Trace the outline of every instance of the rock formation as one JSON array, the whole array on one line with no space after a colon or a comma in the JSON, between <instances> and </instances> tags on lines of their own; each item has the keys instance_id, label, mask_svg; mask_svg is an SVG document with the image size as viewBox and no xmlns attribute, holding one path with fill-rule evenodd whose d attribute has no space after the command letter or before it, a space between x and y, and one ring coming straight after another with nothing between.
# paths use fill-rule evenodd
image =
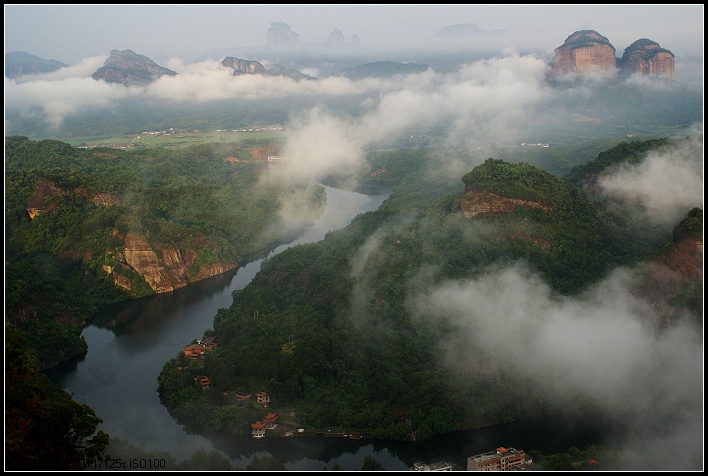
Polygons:
<instances>
[{"instance_id":1,"label":"rock formation","mask_svg":"<svg viewBox=\"0 0 708 476\"><path fill-rule=\"evenodd\" d=\"M465 183L465 192L460 201L460 206L464 214L467 218L482 217L491 217L513 212L517 205L522 205L527 208L535 207L543 209L550 212L553 208L538 202L508 197L503 197L487 191L476 188L471 183Z\"/></svg>"},{"instance_id":2,"label":"rock formation","mask_svg":"<svg viewBox=\"0 0 708 476\"><path fill-rule=\"evenodd\" d=\"M233 70L233 75L251 74L270 75L263 65L257 61L246 60L233 57L225 57L221 64Z\"/></svg>"},{"instance_id":3,"label":"rock formation","mask_svg":"<svg viewBox=\"0 0 708 476\"><path fill-rule=\"evenodd\" d=\"M28 203L26 209L31 219L33 219L38 215L46 211L51 212L58 210L60 205L57 201L52 202L45 210L44 203L45 198L55 196L60 197L66 195L67 191L60 189L43 177L39 183L32 197ZM80 199L88 201L98 206L108 206L121 204L118 196L104 193L99 193L89 196L86 190L78 188L73 191Z\"/></svg>"},{"instance_id":4,"label":"rock formation","mask_svg":"<svg viewBox=\"0 0 708 476\"><path fill-rule=\"evenodd\" d=\"M358 36L359 35L354 34L353 36L352 34L352 39L351 41L352 45L356 46L360 46L360 40Z\"/></svg>"},{"instance_id":5,"label":"rock formation","mask_svg":"<svg viewBox=\"0 0 708 476\"><path fill-rule=\"evenodd\" d=\"M671 51L661 48L658 43L645 38L636 41L626 48L622 57L618 63L623 75L638 74L654 76L663 76L669 78L673 78L674 72L674 56Z\"/></svg>"},{"instance_id":6,"label":"rock formation","mask_svg":"<svg viewBox=\"0 0 708 476\"><path fill-rule=\"evenodd\" d=\"M551 70L549 74L549 80L567 74L582 75L592 72L598 72L606 77L614 79L616 75L616 50L607 38L592 30L582 30L574 33L567 38L562 46L555 49L554 57L550 64Z\"/></svg>"},{"instance_id":7,"label":"rock formation","mask_svg":"<svg viewBox=\"0 0 708 476\"><path fill-rule=\"evenodd\" d=\"M26 209L31 219L34 219L36 216L45 211L50 211L57 209L58 207L54 202L48 210L45 210L43 204L45 198L51 196L58 196L64 193L45 178L42 178L35 191L32 197L28 203Z\"/></svg>"},{"instance_id":8,"label":"rock formation","mask_svg":"<svg viewBox=\"0 0 708 476\"><path fill-rule=\"evenodd\" d=\"M693 287L695 296L702 296L703 282L703 249L702 236L698 238L695 234L687 233L679 225L673 231L673 247L662 254L653 261L646 264L641 269L643 278L634 290L635 294L647 300L656 312L656 317L653 323L654 333L660 333L665 329L673 326L683 317L682 306L690 305L691 300L686 301L685 296ZM688 215L700 216L700 230L702 230L702 210L695 208ZM693 305L701 306L702 298Z\"/></svg>"},{"instance_id":9,"label":"rock formation","mask_svg":"<svg viewBox=\"0 0 708 476\"><path fill-rule=\"evenodd\" d=\"M290 46L298 46L300 41L299 36L297 33L291 31L291 27L287 23L281 22L272 22L270 27L267 32L267 46L271 47Z\"/></svg>"},{"instance_id":10,"label":"rock formation","mask_svg":"<svg viewBox=\"0 0 708 476\"><path fill-rule=\"evenodd\" d=\"M137 54L128 49L123 51L116 50L112 50L104 65L93 74L92 78L97 80L101 79L110 83L118 83L128 86L136 85L139 86L144 86L165 75L173 76L178 73L158 65L148 57L143 55Z\"/></svg>"},{"instance_id":11,"label":"rock formation","mask_svg":"<svg viewBox=\"0 0 708 476\"><path fill-rule=\"evenodd\" d=\"M178 247L156 247L160 256L144 237L129 232L124 241L124 248L120 256L127 264L117 263L116 266L126 269L132 269L142 276L155 293L165 293L184 287L189 283L224 273L237 267L237 264L223 263L211 263L200 267L194 275L190 274L188 270L195 261L197 254L194 250L187 250L183 257ZM118 273L113 273L113 269L109 267L103 267L106 272L114 276L114 284L130 290L130 282Z\"/></svg>"},{"instance_id":12,"label":"rock formation","mask_svg":"<svg viewBox=\"0 0 708 476\"><path fill-rule=\"evenodd\" d=\"M345 38L343 33L339 30L336 27L330 35L329 35L327 43L331 46L345 46Z\"/></svg>"}]
</instances>

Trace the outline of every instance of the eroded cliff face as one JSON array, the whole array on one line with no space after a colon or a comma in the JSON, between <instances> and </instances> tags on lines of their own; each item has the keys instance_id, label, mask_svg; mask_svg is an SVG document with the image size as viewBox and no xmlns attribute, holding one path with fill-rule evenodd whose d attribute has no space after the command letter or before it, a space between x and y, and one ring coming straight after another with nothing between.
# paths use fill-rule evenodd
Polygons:
<instances>
[{"instance_id":1,"label":"eroded cliff face","mask_svg":"<svg viewBox=\"0 0 708 476\"><path fill-rule=\"evenodd\" d=\"M617 62L615 54L616 50L605 37L592 30L582 30L574 33L567 38L562 46L555 49L554 57L550 64L551 68L549 75L551 79L568 74L583 75L595 71L609 78L615 78Z\"/></svg>"},{"instance_id":2,"label":"eroded cliff face","mask_svg":"<svg viewBox=\"0 0 708 476\"><path fill-rule=\"evenodd\" d=\"M151 288L157 293L172 292L175 287L169 274L158 258L156 253L149 244L143 237L129 233L125 239L125 247L123 251L123 255L128 265L142 275Z\"/></svg>"},{"instance_id":3,"label":"eroded cliff face","mask_svg":"<svg viewBox=\"0 0 708 476\"><path fill-rule=\"evenodd\" d=\"M647 39L642 39L636 41L626 49L619 63L621 67L623 75L638 74L653 76L663 76L669 78L673 78L674 74L674 56L671 52L660 47L658 43L652 41Z\"/></svg>"},{"instance_id":4,"label":"eroded cliff face","mask_svg":"<svg viewBox=\"0 0 708 476\"><path fill-rule=\"evenodd\" d=\"M466 184L465 192L460 201L460 205L463 212L467 218L482 217L491 217L513 212L517 205L522 205L528 209L532 207L541 208L548 212L554 209L552 207L533 201L519 199L515 198L503 197L487 191L478 189L470 184Z\"/></svg>"},{"instance_id":5,"label":"eroded cliff face","mask_svg":"<svg viewBox=\"0 0 708 476\"><path fill-rule=\"evenodd\" d=\"M269 75L265 67L257 61L246 60L233 57L225 57L220 64L232 70L232 75L252 74Z\"/></svg>"},{"instance_id":6,"label":"eroded cliff face","mask_svg":"<svg viewBox=\"0 0 708 476\"><path fill-rule=\"evenodd\" d=\"M46 197L61 196L66 195L68 192L57 187L46 178L42 178L37 186L33 195L27 205L26 209L31 219L42 213L47 211L51 212L57 210L60 205L55 201L45 209L43 204ZM94 195L89 195L85 189L78 188L73 191L77 196L98 206L108 206L120 204L120 198L116 195L102 193L98 193Z\"/></svg>"},{"instance_id":7,"label":"eroded cliff face","mask_svg":"<svg viewBox=\"0 0 708 476\"><path fill-rule=\"evenodd\" d=\"M548 212L552 211L553 207L542 204L538 202L500 196L487 191L478 189L472 185L468 183L464 193L460 200L460 207L464 215L470 219L474 218L493 217L508 213L512 213L519 204L527 208L540 208ZM512 241L519 239L531 241L542 249L546 249L550 247L551 243L527 230L517 230L511 229L498 234L499 238L506 239Z\"/></svg>"},{"instance_id":8,"label":"eroded cliff face","mask_svg":"<svg viewBox=\"0 0 708 476\"><path fill-rule=\"evenodd\" d=\"M690 237L674 238L675 249L661 256L653 262L647 264L643 271L644 278L637 286L634 292L651 304L657 316L652 324L656 333L661 333L664 329L672 327L682 317L681 306L676 304L675 300L686 288L691 282L696 283L703 289L703 249L702 240Z\"/></svg>"},{"instance_id":9,"label":"eroded cliff face","mask_svg":"<svg viewBox=\"0 0 708 476\"><path fill-rule=\"evenodd\" d=\"M224 273L237 267L237 264L227 263L213 263L204 265L194 274L189 273L188 269L194 262L197 256L196 251L188 250L183 257L178 248L156 247L157 251L152 247L144 237L129 232L124 240L124 247L122 251L116 258L124 260L126 264L119 263L115 265L127 270L133 270L142 276L156 294L170 292L185 286L190 282L197 281ZM103 270L112 275L114 284L127 290L131 288L130 280L120 273L116 272L106 265Z\"/></svg>"}]
</instances>

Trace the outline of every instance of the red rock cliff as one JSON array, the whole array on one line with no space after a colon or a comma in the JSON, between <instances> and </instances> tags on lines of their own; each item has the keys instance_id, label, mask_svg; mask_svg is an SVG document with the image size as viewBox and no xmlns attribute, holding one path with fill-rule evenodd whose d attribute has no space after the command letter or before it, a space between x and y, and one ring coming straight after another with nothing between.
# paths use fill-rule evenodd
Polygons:
<instances>
[{"instance_id":1,"label":"red rock cliff","mask_svg":"<svg viewBox=\"0 0 708 476\"><path fill-rule=\"evenodd\" d=\"M658 43L648 39L641 39L636 41L625 49L623 56L619 63L624 75L634 74L638 74L654 76L663 76L669 78L673 78L674 74L674 55L668 50L661 48Z\"/></svg>"},{"instance_id":2,"label":"red rock cliff","mask_svg":"<svg viewBox=\"0 0 708 476\"><path fill-rule=\"evenodd\" d=\"M124 241L123 258L128 265L144 278L156 294L170 292L185 286L190 282L198 281L213 276L224 273L237 267L237 264L225 263L213 263L202 266L195 275L190 274L187 270L193 263L196 257L196 253L190 249L184 257L178 248L169 248L159 247L157 253L144 237L130 233L129 232ZM114 277L114 283L127 289L125 283L117 282L118 277ZM105 271L110 273L110 268Z\"/></svg>"},{"instance_id":3,"label":"red rock cliff","mask_svg":"<svg viewBox=\"0 0 708 476\"><path fill-rule=\"evenodd\" d=\"M616 78L616 51L607 38L592 30L582 30L574 33L567 38L562 46L555 49L554 57L550 64L551 70L549 74L550 79L569 74L581 75L596 71L609 78Z\"/></svg>"}]
</instances>

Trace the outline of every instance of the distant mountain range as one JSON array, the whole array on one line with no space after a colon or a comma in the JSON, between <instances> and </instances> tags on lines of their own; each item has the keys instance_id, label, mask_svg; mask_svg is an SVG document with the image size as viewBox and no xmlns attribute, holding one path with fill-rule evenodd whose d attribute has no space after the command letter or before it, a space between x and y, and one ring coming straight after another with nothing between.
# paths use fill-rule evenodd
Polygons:
<instances>
[{"instance_id":1,"label":"distant mountain range","mask_svg":"<svg viewBox=\"0 0 708 476\"><path fill-rule=\"evenodd\" d=\"M674 54L654 41L645 38L635 41L626 49L622 58L615 58L616 50L607 38L592 30L580 30L570 35L556 50L550 65L548 80L571 74L580 76L594 72L613 78L619 75L639 74L672 78L674 71ZM144 86L165 75L176 76L176 72L161 66L148 57L129 50L113 50L103 66L92 75L93 79L130 86ZM335 70L329 74L355 80L367 77L389 77L399 74L419 73L428 69L429 65L410 62L376 61ZM277 65L278 57L276 52L276 58L268 57L275 63L269 71L258 61L226 56L220 63L231 70L234 76L244 74L256 74L270 76L285 76L296 80L305 79L316 79L301 72L293 62L282 58L289 66ZM68 65L55 60L46 60L24 52L6 53L5 75L11 79L30 74L50 72ZM435 37L461 37L497 35L505 34L505 30L484 31L475 24L460 24L443 27ZM297 46L296 34L288 31L287 25L276 22L269 32L269 41L277 45ZM336 62L329 58L322 58L320 62L312 64L313 69L320 70L319 66L334 66ZM330 37L330 43L341 43L341 33L336 29ZM336 32L337 41L331 40Z\"/></svg>"},{"instance_id":2,"label":"distant mountain range","mask_svg":"<svg viewBox=\"0 0 708 476\"><path fill-rule=\"evenodd\" d=\"M5 53L5 76L10 79L18 78L22 75L52 72L60 68L68 66L68 65L56 60L47 60L22 51Z\"/></svg>"}]
</instances>

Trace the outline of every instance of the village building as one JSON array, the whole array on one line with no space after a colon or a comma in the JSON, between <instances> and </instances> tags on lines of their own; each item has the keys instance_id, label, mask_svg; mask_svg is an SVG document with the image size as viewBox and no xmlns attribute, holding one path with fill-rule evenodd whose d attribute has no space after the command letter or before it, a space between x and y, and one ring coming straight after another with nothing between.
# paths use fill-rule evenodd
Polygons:
<instances>
[{"instance_id":1,"label":"village building","mask_svg":"<svg viewBox=\"0 0 708 476\"><path fill-rule=\"evenodd\" d=\"M194 381L201 386L202 390L205 390L211 387L211 380L206 376L198 376L194 378Z\"/></svg>"},{"instance_id":2,"label":"village building","mask_svg":"<svg viewBox=\"0 0 708 476\"><path fill-rule=\"evenodd\" d=\"M517 450L513 448L498 447L495 451L479 454L468 458L467 467L467 471L504 471L521 469L525 466L531 465L532 461L527 456L523 450Z\"/></svg>"},{"instance_id":3,"label":"village building","mask_svg":"<svg viewBox=\"0 0 708 476\"><path fill-rule=\"evenodd\" d=\"M267 403L271 402L270 401L270 396L265 392L260 392L256 394L257 399L257 403L262 404L266 407L267 407Z\"/></svg>"},{"instance_id":4,"label":"village building","mask_svg":"<svg viewBox=\"0 0 708 476\"><path fill-rule=\"evenodd\" d=\"M252 429L252 437L258 439L263 438L265 437L266 423L262 422L259 421L251 425Z\"/></svg>"},{"instance_id":5,"label":"village building","mask_svg":"<svg viewBox=\"0 0 708 476\"><path fill-rule=\"evenodd\" d=\"M277 427L276 421L278 417L277 414L271 412L265 416L264 421L266 425L266 429L273 429Z\"/></svg>"},{"instance_id":6,"label":"village building","mask_svg":"<svg viewBox=\"0 0 708 476\"><path fill-rule=\"evenodd\" d=\"M442 462L437 462L428 464L421 462L416 462L410 470L415 471L452 471L453 467L451 463L440 461Z\"/></svg>"},{"instance_id":7,"label":"village building","mask_svg":"<svg viewBox=\"0 0 708 476\"><path fill-rule=\"evenodd\" d=\"M184 355L187 357L196 358L202 357L204 352L212 350L218 346L218 343L215 342L215 336L205 336L195 344L191 344L183 348Z\"/></svg>"}]
</instances>

